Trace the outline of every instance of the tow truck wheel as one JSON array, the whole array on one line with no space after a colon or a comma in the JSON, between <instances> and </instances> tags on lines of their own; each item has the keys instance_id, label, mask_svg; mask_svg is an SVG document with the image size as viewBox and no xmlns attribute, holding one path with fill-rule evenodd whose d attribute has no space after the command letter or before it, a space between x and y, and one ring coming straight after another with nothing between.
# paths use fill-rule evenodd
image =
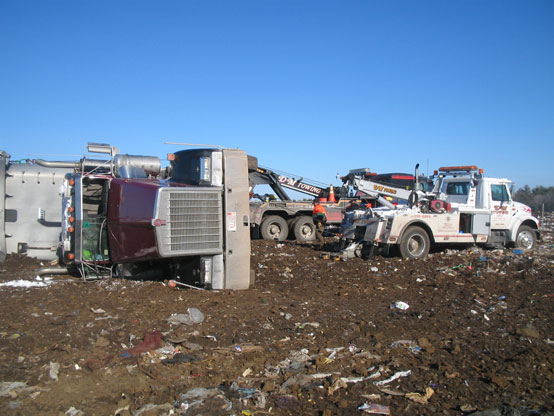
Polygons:
<instances>
[{"instance_id":1,"label":"tow truck wheel","mask_svg":"<svg viewBox=\"0 0 554 416\"><path fill-rule=\"evenodd\" d=\"M530 249L534 249L536 241L536 236L534 230L528 226L523 225L519 227L516 238L515 244L517 248Z\"/></svg>"},{"instance_id":2,"label":"tow truck wheel","mask_svg":"<svg viewBox=\"0 0 554 416\"><path fill-rule=\"evenodd\" d=\"M295 236L297 241L301 243L304 243L312 241L315 239L315 225L310 217L302 216L296 220L293 227Z\"/></svg>"},{"instance_id":3,"label":"tow truck wheel","mask_svg":"<svg viewBox=\"0 0 554 416\"><path fill-rule=\"evenodd\" d=\"M260 226L261 236L266 240L273 240L284 241L288 236L289 228L286 220L280 216L274 215L270 216L263 221Z\"/></svg>"},{"instance_id":4,"label":"tow truck wheel","mask_svg":"<svg viewBox=\"0 0 554 416\"><path fill-rule=\"evenodd\" d=\"M428 235L425 230L420 227L414 226L406 230L402 238L400 245L400 253L403 258L411 258L420 259L425 258L429 251L430 245L430 240Z\"/></svg>"}]
</instances>

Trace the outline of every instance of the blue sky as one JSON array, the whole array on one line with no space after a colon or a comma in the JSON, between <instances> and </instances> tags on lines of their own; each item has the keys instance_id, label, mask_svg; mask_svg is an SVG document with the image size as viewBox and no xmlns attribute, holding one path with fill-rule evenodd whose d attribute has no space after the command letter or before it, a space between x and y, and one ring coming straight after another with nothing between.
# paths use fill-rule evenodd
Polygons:
<instances>
[{"instance_id":1,"label":"blue sky","mask_svg":"<svg viewBox=\"0 0 554 416\"><path fill-rule=\"evenodd\" d=\"M228 1L1 1L0 6L0 147L15 159L33 157L65 159L56 155L80 155L88 141L105 142L118 146L123 153L162 156L180 147L164 145L164 140L214 144L242 149L258 157L260 164L336 185L335 174L366 166L375 172L411 172L417 162L430 171L444 165L478 164L488 176L510 177L519 186L554 185L554 1L369 1L284 0Z\"/></svg>"}]
</instances>

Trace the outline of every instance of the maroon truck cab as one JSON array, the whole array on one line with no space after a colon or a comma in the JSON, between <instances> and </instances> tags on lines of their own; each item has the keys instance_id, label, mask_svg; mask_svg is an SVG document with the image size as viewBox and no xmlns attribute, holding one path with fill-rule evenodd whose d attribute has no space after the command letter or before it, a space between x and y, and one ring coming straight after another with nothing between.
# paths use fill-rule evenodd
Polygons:
<instances>
[{"instance_id":1,"label":"maroon truck cab","mask_svg":"<svg viewBox=\"0 0 554 416\"><path fill-rule=\"evenodd\" d=\"M67 265L77 267L84 278L97 278L111 275L182 279L193 284L219 289L243 289L248 287L250 280L250 259L248 205L248 182L247 157L244 151L227 149L199 149L177 152L170 170L174 175L166 179L151 169L143 169L144 162L153 162L150 157L127 155L98 163L87 172L91 162L80 162L81 171L66 175L63 200L61 257Z\"/></svg>"}]
</instances>

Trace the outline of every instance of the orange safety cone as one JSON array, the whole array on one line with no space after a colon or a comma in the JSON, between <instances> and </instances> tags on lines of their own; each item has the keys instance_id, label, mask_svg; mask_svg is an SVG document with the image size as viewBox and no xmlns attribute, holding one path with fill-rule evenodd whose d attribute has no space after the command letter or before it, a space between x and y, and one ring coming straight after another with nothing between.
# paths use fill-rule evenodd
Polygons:
<instances>
[{"instance_id":1,"label":"orange safety cone","mask_svg":"<svg viewBox=\"0 0 554 416\"><path fill-rule=\"evenodd\" d=\"M328 201L331 202L335 203L336 201L334 192L334 188L333 185L330 185L329 196Z\"/></svg>"}]
</instances>

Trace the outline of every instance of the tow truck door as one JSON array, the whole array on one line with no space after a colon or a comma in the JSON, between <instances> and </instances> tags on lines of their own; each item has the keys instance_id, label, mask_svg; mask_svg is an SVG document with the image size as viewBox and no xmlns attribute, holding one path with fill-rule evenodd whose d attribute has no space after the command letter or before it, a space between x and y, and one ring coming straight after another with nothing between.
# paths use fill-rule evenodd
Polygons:
<instances>
[{"instance_id":1,"label":"tow truck door","mask_svg":"<svg viewBox=\"0 0 554 416\"><path fill-rule=\"evenodd\" d=\"M491 211L491 229L508 229L510 224L510 208L512 203L510 199L510 195L508 191L508 186L504 183L490 183Z\"/></svg>"}]
</instances>

